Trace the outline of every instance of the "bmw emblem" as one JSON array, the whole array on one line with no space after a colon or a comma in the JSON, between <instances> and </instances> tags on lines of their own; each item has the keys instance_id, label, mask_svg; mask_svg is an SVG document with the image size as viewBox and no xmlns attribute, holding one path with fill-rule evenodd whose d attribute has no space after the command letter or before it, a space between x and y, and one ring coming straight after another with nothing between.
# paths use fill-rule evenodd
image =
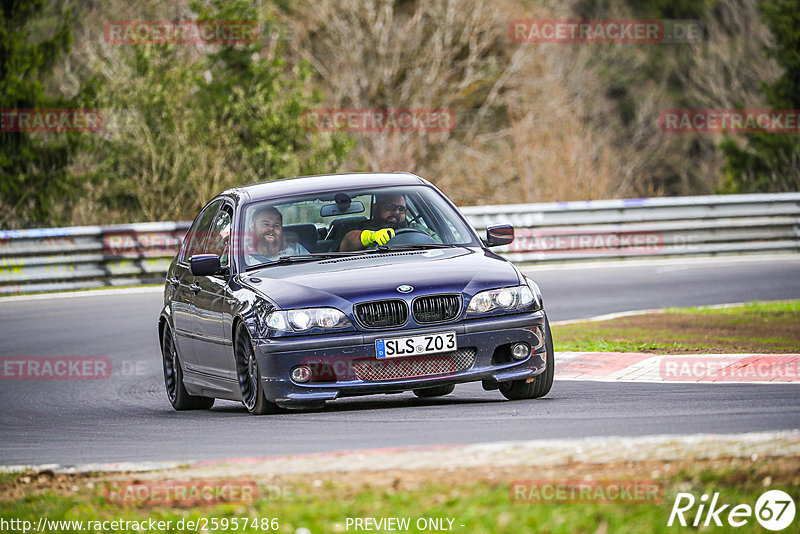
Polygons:
<instances>
[{"instance_id":1,"label":"bmw emblem","mask_svg":"<svg viewBox=\"0 0 800 534\"><path fill-rule=\"evenodd\" d=\"M408 293L414 290L413 286L403 284L405 285L401 285L396 288L398 292L404 293Z\"/></svg>"}]
</instances>

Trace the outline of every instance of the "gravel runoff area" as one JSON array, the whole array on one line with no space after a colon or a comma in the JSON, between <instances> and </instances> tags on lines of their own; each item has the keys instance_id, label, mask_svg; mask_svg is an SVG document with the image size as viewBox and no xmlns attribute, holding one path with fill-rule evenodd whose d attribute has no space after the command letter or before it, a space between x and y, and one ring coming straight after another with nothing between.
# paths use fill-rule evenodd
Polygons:
<instances>
[{"instance_id":1,"label":"gravel runoff area","mask_svg":"<svg viewBox=\"0 0 800 534\"><path fill-rule=\"evenodd\" d=\"M329 472L343 472L455 468L521 466L546 466L561 465L575 462L600 464L619 461L631 462L653 460L671 461L684 460L711 460L719 458L739 458L800 456L800 429L796 431L721 435L658 436L634 438L621 437L539 441L501 442L460 446L446 446L389 450L358 451L294 456L275 458L198 462L181 471L182 476L215 477L274 475ZM165 473L156 471L146 474L155 478L163 477Z\"/></svg>"},{"instance_id":2,"label":"gravel runoff area","mask_svg":"<svg viewBox=\"0 0 800 534\"><path fill-rule=\"evenodd\" d=\"M137 479L160 479L178 475L182 478L204 478L289 475L306 473L436 469L451 468L564 465L576 462L594 464L617 462L708 460L723 458L752 458L800 456L800 429L788 431L732 434L701 434L680 436L612 437L597 437L577 439L517 441L476 444L345 451L332 453L294 455L290 456L185 462L88 464L73 466L44 465L38 466L3 466L2 471L49 471L62 474L104 473L112 478L116 474L136 473Z\"/></svg>"}]
</instances>

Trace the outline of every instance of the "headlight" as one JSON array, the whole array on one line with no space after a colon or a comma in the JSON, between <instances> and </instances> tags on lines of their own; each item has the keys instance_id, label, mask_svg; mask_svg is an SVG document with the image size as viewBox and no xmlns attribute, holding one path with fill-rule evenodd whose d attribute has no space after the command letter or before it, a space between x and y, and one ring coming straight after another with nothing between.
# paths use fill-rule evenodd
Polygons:
<instances>
[{"instance_id":1,"label":"headlight","mask_svg":"<svg viewBox=\"0 0 800 534\"><path fill-rule=\"evenodd\" d=\"M535 302L534 292L526 285L517 286L485 291L480 292L473 296L468 306L467 311L468 314L478 314L487 313L496 310L506 310L508 311L525 309Z\"/></svg>"},{"instance_id":2,"label":"headlight","mask_svg":"<svg viewBox=\"0 0 800 534\"><path fill-rule=\"evenodd\" d=\"M301 309L274 311L267 316L267 325L270 329L288 332L301 332L310 330L316 328L320 328L328 330L345 328L352 325L344 313L337 309L333 308L309 308L307 309Z\"/></svg>"}]
</instances>

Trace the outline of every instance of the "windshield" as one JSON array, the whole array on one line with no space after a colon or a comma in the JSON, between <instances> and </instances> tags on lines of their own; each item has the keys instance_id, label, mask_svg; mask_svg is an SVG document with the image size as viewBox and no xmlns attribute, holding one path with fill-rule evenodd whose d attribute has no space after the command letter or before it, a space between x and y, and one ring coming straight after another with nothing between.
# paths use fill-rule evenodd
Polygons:
<instances>
[{"instance_id":1,"label":"windshield","mask_svg":"<svg viewBox=\"0 0 800 534\"><path fill-rule=\"evenodd\" d=\"M239 247L242 263L245 268L272 262L304 259L308 256L329 257L333 254L356 254L365 252L417 248L435 248L449 246L480 246L473 232L464 222L458 213L432 188L425 186L403 186L332 192L250 203L243 211Z\"/></svg>"}]
</instances>

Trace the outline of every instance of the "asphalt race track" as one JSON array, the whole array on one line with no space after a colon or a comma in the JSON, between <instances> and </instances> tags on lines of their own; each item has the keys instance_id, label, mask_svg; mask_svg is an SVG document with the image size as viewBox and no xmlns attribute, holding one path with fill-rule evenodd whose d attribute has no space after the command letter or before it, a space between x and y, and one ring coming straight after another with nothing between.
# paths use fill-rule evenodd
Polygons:
<instances>
[{"instance_id":1,"label":"asphalt race track","mask_svg":"<svg viewBox=\"0 0 800 534\"><path fill-rule=\"evenodd\" d=\"M422 400L410 393L338 400L322 411L253 417L236 403L220 402L209 412L174 413L165 396L155 324L162 296L157 292L132 294L92 295L28 300L0 299L0 357L29 356L101 356L111 358L114 373L106 380L74 381L40 380L0 380L0 464L73 464L94 462L153 461L263 456L381 447L595 436L749 432L800 428L800 388L796 385L719 385L616 383L557 381L548 398L532 401L508 402L497 392L484 392L478 384L461 385L447 398ZM540 284L551 321L556 321L635 309L800 298L800 255L729 260L709 260L618 265L537 268L525 271Z\"/></svg>"}]
</instances>

